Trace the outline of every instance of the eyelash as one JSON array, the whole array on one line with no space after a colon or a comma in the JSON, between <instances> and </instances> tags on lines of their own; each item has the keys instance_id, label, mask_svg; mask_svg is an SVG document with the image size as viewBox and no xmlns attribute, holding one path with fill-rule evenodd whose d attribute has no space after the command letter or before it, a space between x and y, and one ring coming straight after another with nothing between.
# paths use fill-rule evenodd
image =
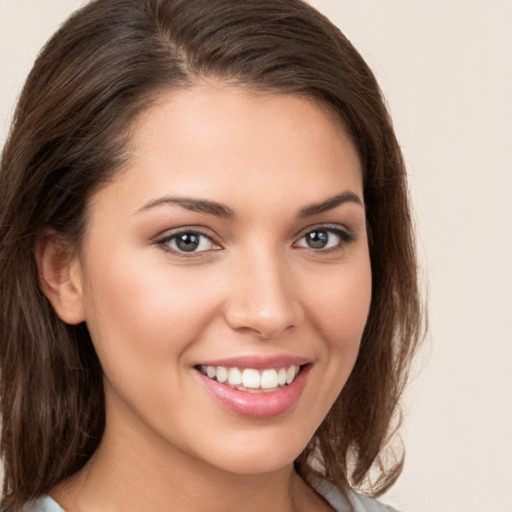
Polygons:
<instances>
[{"instance_id":1,"label":"eyelash","mask_svg":"<svg viewBox=\"0 0 512 512\"><path fill-rule=\"evenodd\" d=\"M212 250L219 250L220 246L213 240L212 236L196 228L190 228L188 229L181 229L169 234L157 241L157 245L161 246L165 250L174 254L185 257L193 257L198 254L208 252L208 250L196 251L186 251L171 247L170 244L177 241L178 237L188 235L194 236L208 240L213 245L217 246L218 248Z\"/></svg>"},{"instance_id":2,"label":"eyelash","mask_svg":"<svg viewBox=\"0 0 512 512\"><path fill-rule=\"evenodd\" d=\"M339 251L355 240L355 236L350 231L341 228L337 225L320 225L318 226L308 227L293 245L293 247L306 249L318 253L327 253ZM222 247L208 234L196 228L190 228L188 229L183 229L173 232L158 240L156 244L160 246L166 251L184 257L197 257L197 255L214 250L220 250ZM179 236L189 235L208 240L210 244L216 246L216 248L197 251L197 250L188 251L182 250L178 247L171 247L170 244L176 242ZM298 245L301 240L315 232L322 232L334 235L339 239L334 246L323 248L315 248L302 245ZM201 243L200 239L199 248Z\"/></svg>"},{"instance_id":3,"label":"eyelash","mask_svg":"<svg viewBox=\"0 0 512 512\"><path fill-rule=\"evenodd\" d=\"M327 253L339 251L355 240L354 234L346 229L342 228L338 225L320 225L318 226L308 227L306 232L305 231L294 245L295 246L308 235L310 235L315 232L324 232L330 235L335 235L339 240L334 246L323 248L316 248L300 246L311 250L316 253L318 252Z\"/></svg>"}]
</instances>

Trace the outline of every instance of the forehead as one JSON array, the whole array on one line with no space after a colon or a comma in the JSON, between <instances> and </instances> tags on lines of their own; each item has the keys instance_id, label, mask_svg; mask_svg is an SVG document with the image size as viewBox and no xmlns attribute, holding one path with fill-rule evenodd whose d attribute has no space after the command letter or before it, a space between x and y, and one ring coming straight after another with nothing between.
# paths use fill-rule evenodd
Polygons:
<instances>
[{"instance_id":1,"label":"forehead","mask_svg":"<svg viewBox=\"0 0 512 512\"><path fill-rule=\"evenodd\" d=\"M210 83L165 93L139 117L132 129L130 158L115 184L129 202L142 202L159 195L168 194L210 198L231 204L235 207L257 202L276 206L285 198L295 197L302 203L314 202L347 189L362 194L361 168L355 147L334 115L308 98L296 95L272 94L257 92L241 87L216 83Z\"/></svg>"}]
</instances>

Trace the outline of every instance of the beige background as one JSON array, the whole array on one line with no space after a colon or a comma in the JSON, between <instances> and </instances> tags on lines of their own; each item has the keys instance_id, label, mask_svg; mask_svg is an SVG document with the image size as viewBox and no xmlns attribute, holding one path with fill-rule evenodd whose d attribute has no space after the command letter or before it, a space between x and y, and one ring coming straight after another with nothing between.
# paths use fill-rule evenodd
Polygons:
<instances>
[{"instance_id":1,"label":"beige background","mask_svg":"<svg viewBox=\"0 0 512 512\"><path fill-rule=\"evenodd\" d=\"M311 0L345 32L373 68L386 94L410 171L412 193L416 207L420 249L428 282L431 331L419 373L407 397L405 439L408 454L405 470L397 485L382 499L405 512L512 512L512 133L512 0ZM24 79L40 47L65 17L83 2L78 0L0 0L0 143L5 141L12 109Z\"/></svg>"}]
</instances>

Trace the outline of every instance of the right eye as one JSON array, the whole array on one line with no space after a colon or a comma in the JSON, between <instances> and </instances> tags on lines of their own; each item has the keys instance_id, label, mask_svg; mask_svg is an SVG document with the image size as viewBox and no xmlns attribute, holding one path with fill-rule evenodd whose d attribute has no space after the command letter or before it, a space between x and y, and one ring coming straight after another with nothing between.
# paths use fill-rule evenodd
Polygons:
<instances>
[{"instance_id":1,"label":"right eye","mask_svg":"<svg viewBox=\"0 0 512 512\"><path fill-rule=\"evenodd\" d=\"M219 246L212 241L210 237L201 232L189 230L191 231L182 231L171 234L160 240L157 242L167 250L179 253L195 253L219 249Z\"/></svg>"}]
</instances>

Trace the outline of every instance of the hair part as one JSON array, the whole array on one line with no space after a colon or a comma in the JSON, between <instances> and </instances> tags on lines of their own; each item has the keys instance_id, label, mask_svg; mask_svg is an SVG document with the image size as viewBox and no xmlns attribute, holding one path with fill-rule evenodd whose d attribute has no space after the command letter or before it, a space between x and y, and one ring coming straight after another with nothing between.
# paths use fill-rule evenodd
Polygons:
<instances>
[{"instance_id":1,"label":"hair part","mask_svg":"<svg viewBox=\"0 0 512 512\"><path fill-rule=\"evenodd\" d=\"M317 11L300 0L98 0L77 11L47 43L27 79L1 160L0 249L0 386L2 425L1 449L5 470L2 506L16 507L43 494L84 466L100 442L106 421L101 367L85 324L65 325L57 316L40 288L34 252L38 238L49 229L78 246L87 224L87 204L93 193L119 173L130 153L131 127L164 91L189 87L199 80L212 78L266 92L301 95L312 99L336 115L353 141L362 163L373 283L372 303L357 362L347 384L308 446L295 462L301 475L319 473L342 489L348 486L364 488L372 467L378 477L367 491L378 496L394 482L402 468L402 456L387 462L384 451L397 426L398 402L406 381L408 367L422 333L415 250L404 163L378 84L365 62L341 32Z\"/></svg>"}]
</instances>

